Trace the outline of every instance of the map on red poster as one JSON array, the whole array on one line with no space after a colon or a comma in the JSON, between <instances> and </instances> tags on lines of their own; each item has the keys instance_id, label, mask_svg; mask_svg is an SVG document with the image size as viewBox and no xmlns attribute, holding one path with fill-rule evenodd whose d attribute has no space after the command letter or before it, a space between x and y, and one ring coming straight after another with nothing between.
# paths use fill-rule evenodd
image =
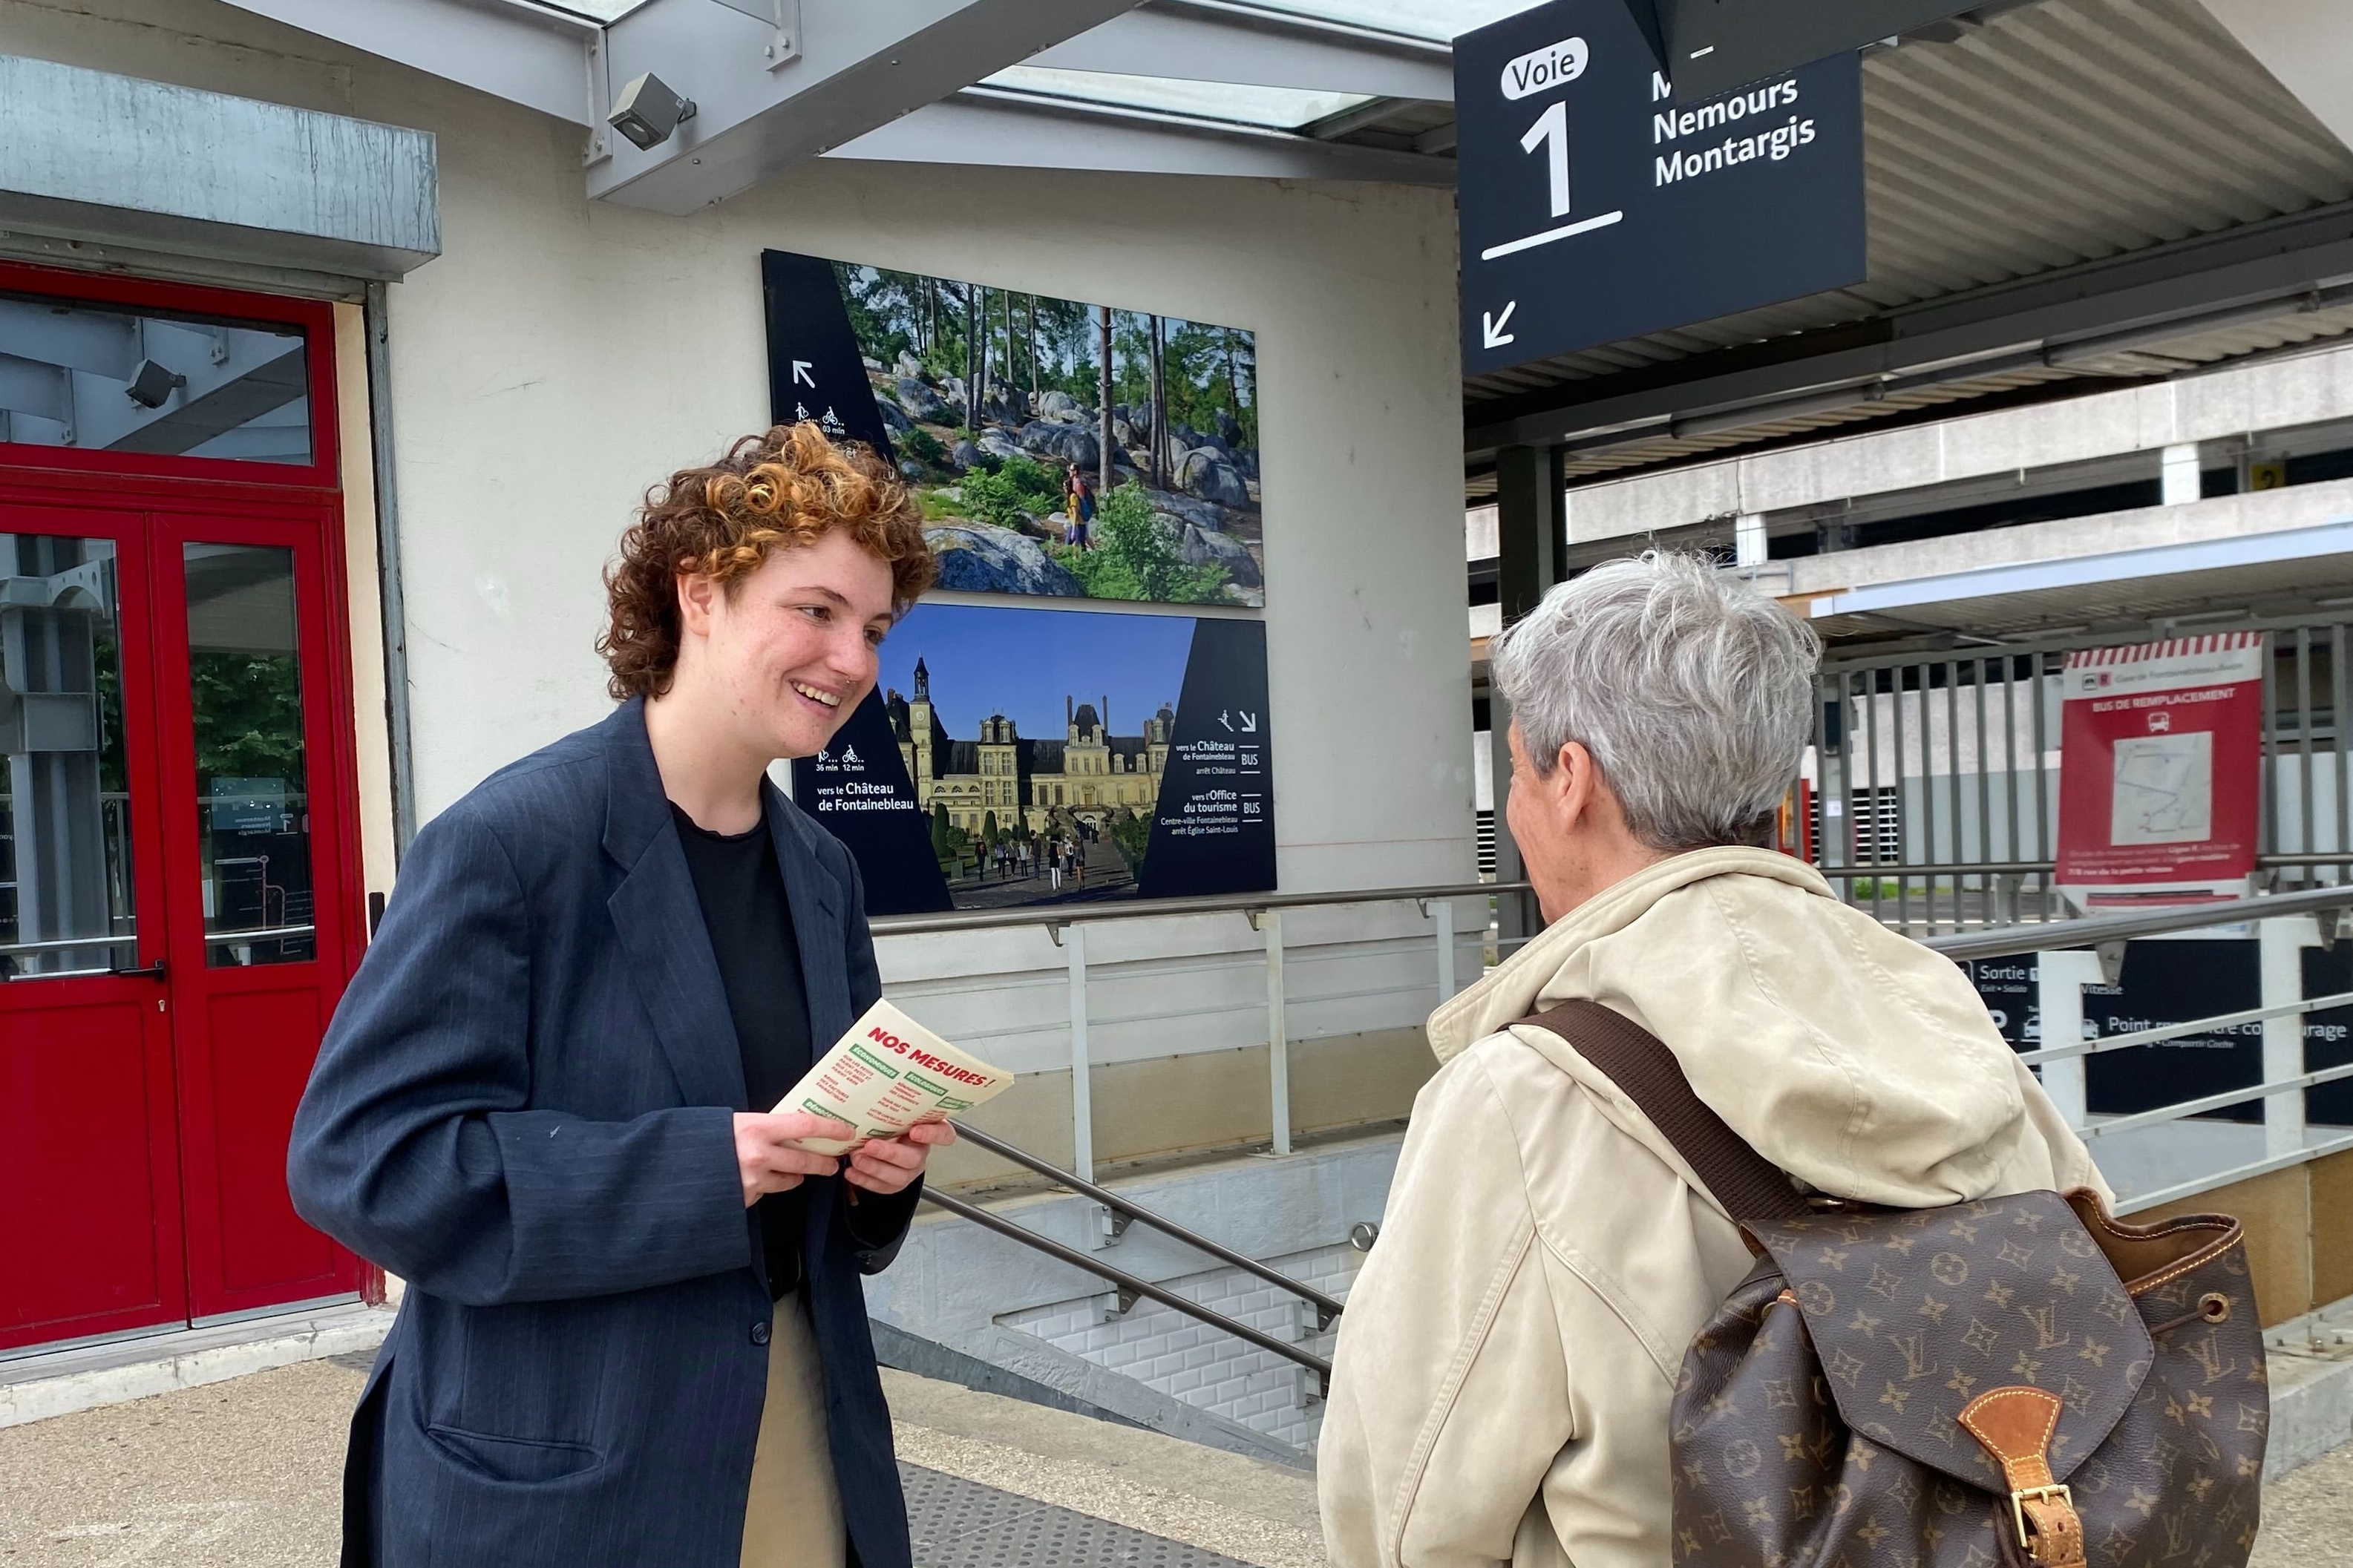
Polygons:
<instances>
[{"instance_id":1,"label":"map on red poster","mask_svg":"<svg viewBox=\"0 0 2353 1568\"><path fill-rule=\"evenodd\" d=\"M2062 762L2057 881L2085 911L2242 894L2254 866L2258 828L2263 645L2261 633L2232 633L2070 653L2063 676Z\"/></svg>"}]
</instances>

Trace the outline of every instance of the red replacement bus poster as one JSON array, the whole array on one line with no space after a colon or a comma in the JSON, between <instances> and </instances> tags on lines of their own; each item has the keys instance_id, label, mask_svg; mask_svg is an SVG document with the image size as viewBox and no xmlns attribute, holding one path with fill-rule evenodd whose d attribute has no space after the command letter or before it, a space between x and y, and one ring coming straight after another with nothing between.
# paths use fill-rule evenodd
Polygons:
<instances>
[{"instance_id":1,"label":"red replacement bus poster","mask_svg":"<svg viewBox=\"0 0 2353 1568\"><path fill-rule=\"evenodd\" d=\"M2062 767L2056 881L2063 893L2087 913L2245 895L2255 862L2258 836L2263 646L2261 633L2232 633L2072 653L2063 672Z\"/></svg>"}]
</instances>

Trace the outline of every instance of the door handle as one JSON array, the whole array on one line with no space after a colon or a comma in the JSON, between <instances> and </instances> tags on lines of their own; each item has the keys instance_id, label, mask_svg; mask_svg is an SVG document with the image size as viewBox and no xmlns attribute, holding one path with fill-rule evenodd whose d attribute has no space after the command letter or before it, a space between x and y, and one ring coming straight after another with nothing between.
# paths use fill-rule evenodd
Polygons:
<instances>
[{"instance_id":1,"label":"door handle","mask_svg":"<svg viewBox=\"0 0 2353 1568\"><path fill-rule=\"evenodd\" d=\"M160 958L152 964L142 967L115 968L111 971L111 976L123 978L147 978L160 981L166 978L166 962Z\"/></svg>"}]
</instances>

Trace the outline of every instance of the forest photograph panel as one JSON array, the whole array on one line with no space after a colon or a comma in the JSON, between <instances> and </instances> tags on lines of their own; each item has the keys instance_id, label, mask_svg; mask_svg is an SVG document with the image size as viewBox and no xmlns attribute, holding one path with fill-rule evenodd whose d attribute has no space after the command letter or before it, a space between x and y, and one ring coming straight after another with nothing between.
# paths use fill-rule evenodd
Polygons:
<instances>
[{"instance_id":1,"label":"forest photograph panel","mask_svg":"<svg viewBox=\"0 0 2353 1568\"><path fill-rule=\"evenodd\" d=\"M1264 605L1255 335L1244 330L839 262L834 268L875 402L902 473L918 485L944 589L1167 603Z\"/></svg>"}]
</instances>

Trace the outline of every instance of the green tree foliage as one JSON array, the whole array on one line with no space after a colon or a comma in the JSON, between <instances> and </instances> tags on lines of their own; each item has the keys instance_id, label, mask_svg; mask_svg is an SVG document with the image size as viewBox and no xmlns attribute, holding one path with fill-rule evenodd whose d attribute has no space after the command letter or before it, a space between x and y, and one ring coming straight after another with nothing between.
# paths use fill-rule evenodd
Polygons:
<instances>
[{"instance_id":1,"label":"green tree foliage","mask_svg":"<svg viewBox=\"0 0 2353 1568\"><path fill-rule=\"evenodd\" d=\"M1099 500L1090 551L1049 544L1049 552L1085 584L1090 596L1173 603L1213 603L1220 601L1229 578L1224 568L1214 564L1196 566L1184 562L1174 531L1153 511L1146 490L1133 479Z\"/></svg>"},{"instance_id":2,"label":"green tree foliage","mask_svg":"<svg viewBox=\"0 0 2353 1568\"><path fill-rule=\"evenodd\" d=\"M304 790L304 759L298 666L296 656L195 651L190 657L198 777L283 778L290 796Z\"/></svg>"},{"instance_id":3,"label":"green tree foliage","mask_svg":"<svg viewBox=\"0 0 2353 1568\"><path fill-rule=\"evenodd\" d=\"M1028 516L1051 513L1061 507L1061 482L1053 470L1029 458L1018 456L1005 459L989 458L965 477L959 487L965 515L1007 529L1017 529Z\"/></svg>"},{"instance_id":4,"label":"green tree foliage","mask_svg":"<svg viewBox=\"0 0 2353 1568\"><path fill-rule=\"evenodd\" d=\"M915 426L895 438L895 443L904 456L909 457L933 469L942 469L947 466L947 449L938 438L921 426Z\"/></svg>"},{"instance_id":5,"label":"green tree foliage","mask_svg":"<svg viewBox=\"0 0 2353 1568\"><path fill-rule=\"evenodd\" d=\"M1114 817L1108 829L1113 842L1132 872L1139 878L1142 874L1150 836L1150 823L1148 818L1130 813Z\"/></svg>"},{"instance_id":6,"label":"green tree foliage","mask_svg":"<svg viewBox=\"0 0 2353 1568\"><path fill-rule=\"evenodd\" d=\"M1100 343L1095 308L1081 301L1017 293L1010 296L1012 326L1008 340L1006 292L987 289L987 317L976 324L964 285L909 273L837 263L837 273L860 353L888 367L907 353L935 380L967 375L976 338L987 342L991 383L1010 385L1025 395L1034 380L1039 390L1067 392L1087 409L1096 407ZM1214 429L1217 411L1229 411L1241 426L1246 446L1258 442L1253 335L1241 330L1166 318L1166 392L1171 419L1206 432ZM1148 317L1134 311L1113 310L1114 399L1136 406L1149 402ZM910 455L934 466L939 460L912 448ZM1033 304L1036 325L1034 343L1029 328Z\"/></svg>"},{"instance_id":7,"label":"green tree foliage","mask_svg":"<svg viewBox=\"0 0 2353 1568\"><path fill-rule=\"evenodd\" d=\"M106 794L126 793L128 788L125 772L125 725L122 702L120 644L111 632L101 631L94 638L95 683L99 711L100 790Z\"/></svg>"},{"instance_id":8,"label":"green tree foliage","mask_svg":"<svg viewBox=\"0 0 2353 1568\"><path fill-rule=\"evenodd\" d=\"M1212 434L1220 408L1232 415L1241 430L1244 447L1255 448L1259 437L1252 334L1238 330L1170 319L1163 320L1167 337L1165 365L1166 391L1171 422ZM1114 311L1114 400L1140 409L1148 406L1150 396L1149 316L1133 312Z\"/></svg>"}]
</instances>

